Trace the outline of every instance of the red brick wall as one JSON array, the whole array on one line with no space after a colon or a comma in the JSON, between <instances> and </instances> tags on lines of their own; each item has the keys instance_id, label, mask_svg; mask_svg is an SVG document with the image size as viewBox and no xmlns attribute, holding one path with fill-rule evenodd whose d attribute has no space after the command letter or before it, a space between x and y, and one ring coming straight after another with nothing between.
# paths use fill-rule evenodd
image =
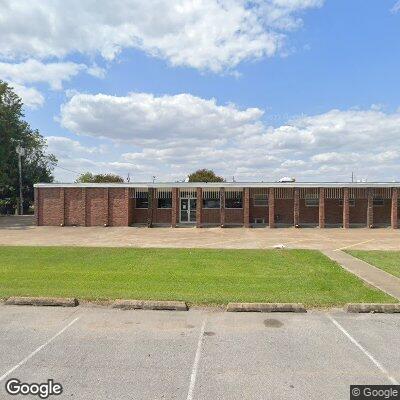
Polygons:
<instances>
[{"instance_id":1,"label":"red brick wall","mask_svg":"<svg viewBox=\"0 0 400 400\"><path fill-rule=\"evenodd\" d=\"M319 218L319 207L306 207L305 203L305 199L300 199L299 206L299 210L300 216L299 215L300 223L301 224L318 224Z\"/></svg>"},{"instance_id":2,"label":"red brick wall","mask_svg":"<svg viewBox=\"0 0 400 400\"><path fill-rule=\"evenodd\" d=\"M343 209L339 204L339 199L326 199L325 197L325 223L328 224L337 225L341 225L343 221ZM350 210L350 216L351 214L351 208Z\"/></svg>"},{"instance_id":3,"label":"red brick wall","mask_svg":"<svg viewBox=\"0 0 400 400\"><path fill-rule=\"evenodd\" d=\"M148 213L148 209L140 208L135 208L136 201L134 200L136 199L132 199L132 207L133 211L132 222L134 224L146 224L147 222Z\"/></svg>"},{"instance_id":4,"label":"red brick wall","mask_svg":"<svg viewBox=\"0 0 400 400\"><path fill-rule=\"evenodd\" d=\"M384 199L384 205L382 206L375 206L373 207L374 219L374 224L385 224L390 225L391 219L391 199Z\"/></svg>"},{"instance_id":5,"label":"red brick wall","mask_svg":"<svg viewBox=\"0 0 400 400\"><path fill-rule=\"evenodd\" d=\"M172 209L168 209L156 208L154 214L154 223L163 224L171 224L172 218Z\"/></svg>"},{"instance_id":6,"label":"red brick wall","mask_svg":"<svg viewBox=\"0 0 400 400\"><path fill-rule=\"evenodd\" d=\"M243 224L243 209L231 209L225 208L225 223L228 224Z\"/></svg>"},{"instance_id":7,"label":"red brick wall","mask_svg":"<svg viewBox=\"0 0 400 400\"><path fill-rule=\"evenodd\" d=\"M220 224L220 209L207 209L203 208L202 217L202 223L205 224Z\"/></svg>"},{"instance_id":8,"label":"red brick wall","mask_svg":"<svg viewBox=\"0 0 400 400\"><path fill-rule=\"evenodd\" d=\"M65 225L70 226L74 225L81 226L85 226L85 198L84 189L80 188L65 188Z\"/></svg>"},{"instance_id":9,"label":"red brick wall","mask_svg":"<svg viewBox=\"0 0 400 400\"><path fill-rule=\"evenodd\" d=\"M293 224L294 220L294 200L292 199L275 199L275 222L279 224L279 223L288 224Z\"/></svg>"},{"instance_id":10,"label":"red brick wall","mask_svg":"<svg viewBox=\"0 0 400 400\"><path fill-rule=\"evenodd\" d=\"M106 188L86 188L86 226L102 226L108 223L108 196Z\"/></svg>"},{"instance_id":11,"label":"red brick wall","mask_svg":"<svg viewBox=\"0 0 400 400\"><path fill-rule=\"evenodd\" d=\"M130 216L130 203L131 199L127 198L125 188L109 188L109 226L127 226L129 222Z\"/></svg>"},{"instance_id":12,"label":"red brick wall","mask_svg":"<svg viewBox=\"0 0 400 400\"><path fill-rule=\"evenodd\" d=\"M254 223L254 219L257 218L263 218L266 224L267 222L268 224L268 217L269 219L268 211L268 207L266 206L254 206L254 197L250 196L250 223Z\"/></svg>"},{"instance_id":13,"label":"red brick wall","mask_svg":"<svg viewBox=\"0 0 400 400\"><path fill-rule=\"evenodd\" d=\"M43 188L38 190L39 196L38 207L39 219L38 224L43 225L58 226L63 223L63 208L61 192L61 188Z\"/></svg>"},{"instance_id":14,"label":"red brick wall","mask_svg":"<svg viewBox=\"0 0 400 400\"><path fill-rule=\"evenodd\" d=\"M366 199L355 199L355 206L349 206L350 224L362 224L366 226L367 224L367 208L368 200ZM341 211L342 211L342 207L339 207Z\"/></svg>"}]
</instances>

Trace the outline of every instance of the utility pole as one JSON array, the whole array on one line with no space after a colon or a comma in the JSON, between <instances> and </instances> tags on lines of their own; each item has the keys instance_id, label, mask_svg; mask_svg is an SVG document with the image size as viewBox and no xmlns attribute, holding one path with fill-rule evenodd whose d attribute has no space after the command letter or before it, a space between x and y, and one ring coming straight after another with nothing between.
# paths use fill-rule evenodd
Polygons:
<instances>
[{"instance_id":1,"label":"utility pole","mask_svg":"<svg viewBox=\"0 0 400 400\"><path fill-rule=\"evenodd\" d=\"M22 180L22 162L21 158L25 155L25 149L19 145L16 147L16 151L18 155L19 176L19 189L20 205L20 209L19 211L20 215L23 215L23 199Z\"/></svg>"}]
</instances>

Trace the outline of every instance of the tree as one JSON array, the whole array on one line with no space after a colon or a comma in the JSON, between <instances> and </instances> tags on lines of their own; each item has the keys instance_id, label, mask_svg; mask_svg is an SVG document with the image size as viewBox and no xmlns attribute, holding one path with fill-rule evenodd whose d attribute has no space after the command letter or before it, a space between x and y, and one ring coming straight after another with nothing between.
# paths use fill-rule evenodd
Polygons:
<instances>
[{"instance_id":1,"label":"tree","mask_svg":"<svg viewBox=\"0 0 400 400\"><path fill-rule=\"evenodd\" d=\"M82 174L77 178L76 182L79 183L123 183L124 181L122 177L121 176L109 173L107 174L93 174L89 172L87 172Z\"/></svg>"},{"instance_id":2,"label":"tree","mask_svg":"<svg viewBox=\"0 0 400 400\"><path fill-rule=\"evenodd\" d=\"M24 212L33 204L34 195L33 184L40 182L53 182L52 171L57 162L54 155L46 153L47 146L45 140L38 130L33 130L26 121L23 120L24 116L22 109L23 105L22 100L18 97L10 86L5 82L0 80L0 213L12 213L18 207L19 201L19 179L18 156L15 148L19 145L25 149L26 154L22 159L22 175L24 206Z\"/></svg>"},{"instance_id":3,"label":"tree","mask_svg":"<svg viewBox=\"0 0 400 400\"><path fill-rule=\"evenodd\" d=\"M214 171L207 169L200 169L188 175L189 181L190 182L223 182L226 180L225 179L215 174Z\"/></svg>"}]
</instances>

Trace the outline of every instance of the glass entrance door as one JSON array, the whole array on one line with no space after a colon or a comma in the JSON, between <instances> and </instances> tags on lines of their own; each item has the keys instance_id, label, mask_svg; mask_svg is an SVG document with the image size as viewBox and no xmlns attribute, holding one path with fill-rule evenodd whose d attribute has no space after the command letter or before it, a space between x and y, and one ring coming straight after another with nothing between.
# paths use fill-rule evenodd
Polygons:
<instances>
[{"instance_id":1,"label":"glass entrance door","mask_svg":"<svg viewBox=\"0 0 400 400\"><path fill-rule=\"evenodd\" d=\"M195 223L196 221L196 211L197 199L195 198L183 198L181 199L180 200L180 222L183 223Z\"/></svg>"}]
</instances>

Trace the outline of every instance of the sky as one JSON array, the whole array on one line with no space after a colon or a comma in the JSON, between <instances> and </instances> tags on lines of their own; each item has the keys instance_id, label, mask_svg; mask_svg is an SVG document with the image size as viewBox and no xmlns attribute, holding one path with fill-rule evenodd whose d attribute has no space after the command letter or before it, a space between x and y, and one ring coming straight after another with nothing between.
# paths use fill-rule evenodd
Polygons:
<instances>
[{"instance_id":1,"label":"sky","mask_svg":"<svg viewBox=\"0 0 400 400\"><path fill-rule=\"evenodd\" d=\"M379 181L400 181L400 1L390 0L120 0L55 0L27 1L0 0L0 79L9 82L23 99L26 120L46 138L49 152L56 155L58 163L54 170L55 181L72 182L83 172L118 174L132 181L181 181L198 168L209 168L230 181L275 181L287 175L301 181L349 181L353 173L356 180Z\"/></svg>"}]
</instances>

